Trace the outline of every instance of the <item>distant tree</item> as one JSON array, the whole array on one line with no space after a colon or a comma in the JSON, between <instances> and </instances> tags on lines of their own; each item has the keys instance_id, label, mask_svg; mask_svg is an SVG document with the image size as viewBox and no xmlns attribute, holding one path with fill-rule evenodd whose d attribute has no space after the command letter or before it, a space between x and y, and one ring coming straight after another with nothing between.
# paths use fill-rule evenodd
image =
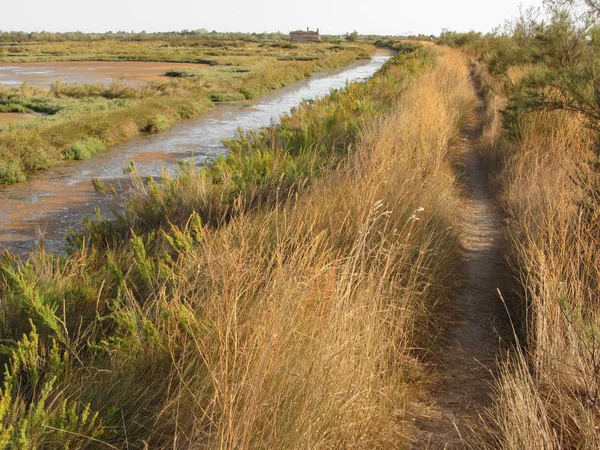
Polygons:
<instances>
[{"instance_id":1,"label":"distant tree","mask_svg":"<svg viewBox=\"0 0 600 450\"><path fill-rule=\"evenodd\" d=\"M359 35L357 31L355 30L351 33L349 33L345 35L345 40L349 42L356 42L358 39Z\"/></svg>"}]
</instances>

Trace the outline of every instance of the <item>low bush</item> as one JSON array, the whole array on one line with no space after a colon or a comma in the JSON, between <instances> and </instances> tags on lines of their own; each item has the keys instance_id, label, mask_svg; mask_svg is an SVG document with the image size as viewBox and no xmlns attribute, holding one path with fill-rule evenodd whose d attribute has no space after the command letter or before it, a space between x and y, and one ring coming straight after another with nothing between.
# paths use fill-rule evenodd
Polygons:
<instances>
[{"instance_id":1,"label":"low bush","mask_svg":"<svg viewBox=\"0 0 600 450\"><path fill-rule=\"evenodd\" d=\"M12 159L0 159L0 184L9 184L18 182L23 181L27 178L18 160Z\"/></svg>"},{"instance_id":2,"label":"low bush","mask_svg":"<svg viewBox=\"0 0 600 450\"><path fill-rule=\"evenodd\" d=\"M170 69L165 73L165 77L166 76L177 78L196 78L202 73L198 70L190 69Z\"/></svg>"},{"instance_id":3,"label":"low bush","mask_svg":"<svg viewBox=\"0 0 600 450\"><path fill-rule=\"evenodd\" d=\"M156 115L149 116L141 127L140 130L147 133L156 133L160 132L165 131L170 128L171 122L168 117L162 114L154 114Z\"/></svg>"},{"instance_id":4,"label":"low bush","mask_svg":"<svg viewBox=\"0 0 600 450\"><path fill-rule=\"evenodd\" d=\"M246 100L246 96L241 93L212 93L214 94L210 94L210 99L214 102L222 102L237 101Z\"/></svg>"},{"instance_id":5,"label":"low bush","mask_svg":"<svg viewBox=\"0 0 600 450\"><path fill-rule=\"evenodd\" d=\"M96 154L105 150L106 148L105 144L99 139L95 137L91 137L80 140L69 147L65 153L65 159L70 160L85 160L90 158Z\"/></svg>"}]
</instances>

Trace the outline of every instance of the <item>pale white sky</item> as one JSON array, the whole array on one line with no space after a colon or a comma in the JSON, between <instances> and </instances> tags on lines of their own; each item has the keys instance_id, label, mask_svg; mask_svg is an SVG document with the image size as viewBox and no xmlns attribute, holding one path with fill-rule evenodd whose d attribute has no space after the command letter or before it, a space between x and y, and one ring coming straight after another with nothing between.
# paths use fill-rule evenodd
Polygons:
<instances>
[{"instance_id":1,"label":"pale white sky","mask_svg":"<svg viewBox=\"0 0 600 450\"><path fill-rule=\"evenodd\" d=\"M85 32L124 31L169 31L204 28L208 30L253 32L272 31L288 32L293 29L318 28L325 34L341 34L355 30L362 34L404 34L408 32L438 35L443 28L459 31L473 30L486 32L517 15L519 6L541 5L541 0L294 0L72 0L2 0L0 19L0 31L81 31Z\"/></svg>"}]
</instances>

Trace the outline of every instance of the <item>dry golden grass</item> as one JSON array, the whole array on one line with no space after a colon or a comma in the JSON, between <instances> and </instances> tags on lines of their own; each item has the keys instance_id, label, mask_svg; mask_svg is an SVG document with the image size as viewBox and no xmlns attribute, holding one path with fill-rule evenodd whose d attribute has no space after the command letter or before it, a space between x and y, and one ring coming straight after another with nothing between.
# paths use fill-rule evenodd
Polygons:
<instances>
[{"instance_id":1,"label":"dry golden grass","mask_svg":"<svg viewBox=\"0 0 600 450\"><path fill-rule=\"evenodd\" d=\"M496 174L502 170L509 156L508 153L512 151L510 144L506 138L502 119L501 112L506 106L507 100L503 94L503 90L501 85L489 72L486 66L477 62L476 60L472 60L471 63L473 77L482 95L483 105L483 129L478 141L478 147L488 166L491 173Z\"/></svg>"},{"instance_id":2,"label":"dry golden grass","mask_svg":"<svg viewBox=\"0 0 600 450\"><path fill-rule=\"evenodd\" d=\"M508 79L513 85L517 85L523 78L530 74L534 66L530 64L526 64L524 65L512 66L508 68L506 74Z\"/></svg>"},{"instance_id":3,"label":"dry golden grass","mask_svg":"<svg viewBox=\"0 0 600 450\"><path fill-rule=\"evenodd\" d=\"M593 449L600 448L600 346L598 281L600 277L600 201L597 169L594 165L593 137L576 115L564 112L541 112L526 116L521 123L521 140L511 143L504 137L491 139L487 150L499 149L496 159L504 167L500 178L503 194L502 200L510 216L509 229L512 242L510 253L514 265L520 273L525 297L516 318L522 321L522 337L524 349L513 355L505 365L499 378L497 403L492 413L493 420L499 431L498 440L500 448L515 449L566 448ZM495 126L492 121L489 134L496 135Z\"/></svg>"}]
</instances>

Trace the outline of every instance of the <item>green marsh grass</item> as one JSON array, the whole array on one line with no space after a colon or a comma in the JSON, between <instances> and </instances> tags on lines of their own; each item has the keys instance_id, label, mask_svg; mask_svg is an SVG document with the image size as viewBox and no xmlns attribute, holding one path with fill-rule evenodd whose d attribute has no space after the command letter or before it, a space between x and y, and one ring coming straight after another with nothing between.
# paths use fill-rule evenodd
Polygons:
<instances>
[{"instance_id":1,"label":"green marsh grass","mask_svg":"<svg viewBox=\"0 0 600 450\"><path fill-rule=\"evenodd\" d=\"M107 149L140 133L153 133L164 131L176 120L193 118L217 102L251 99L309 76L313 72L327 70L350 64L361 58L368 58L375 48L371 45L363 44L332 50L325 43L289 48L251 41L234 41L203 39L197 38L176 47L171 46L170 41L152 40L117 42L113 40L71 41L56 41L21 44L26 58L0 54L0 62L65 61L105 60L195 62L200 66L191 72L170 72L179 76L134 87L128 85L123 81L116 81L108 86L54 83L49 91L26 85L16 88L0 87L0 111L46 114L26 124L19 123L0 126L0 158L4 168L0 183L10 183L24 180L28 174L47 169L59 161L72 158L70 148L80 142L91 138L100 140ZM23 158L36 159L36 150L29 145L13 146L16 140L30 140L34 137L43 139L42 147L47 158L36 164L30 164ZM35 155L26 156L31 149ZM190 60L189 53L197 56ZM23 138L30 133L32 138Z\"/></svg>"}]
</instances>

